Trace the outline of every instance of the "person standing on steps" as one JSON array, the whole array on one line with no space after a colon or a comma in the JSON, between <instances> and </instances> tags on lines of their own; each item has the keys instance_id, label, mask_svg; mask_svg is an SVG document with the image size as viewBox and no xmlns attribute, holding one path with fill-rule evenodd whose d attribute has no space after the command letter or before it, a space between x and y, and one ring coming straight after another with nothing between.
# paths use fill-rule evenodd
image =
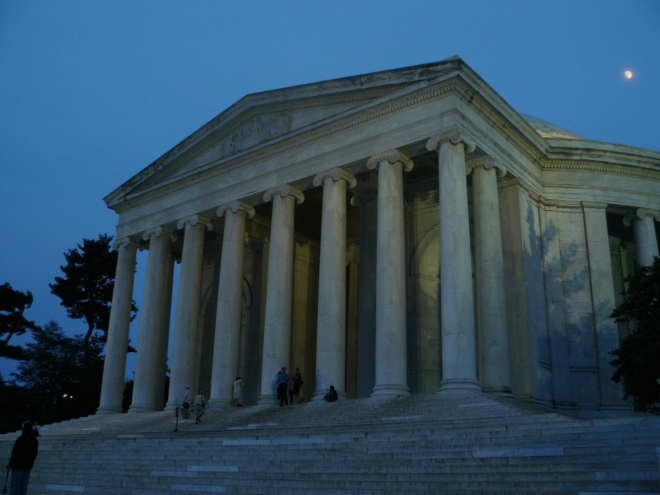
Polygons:
<instances>
[{"instance_id":1,"label":"person standing on steps","mask_svg":"<svg viewBox=\"0 0 660 495\"><path fill-rule=\"evenodd\" d=\"M11 487L11 495L26 495L31 470L33 466L38 453L38 441L36 437L33 433L33 425L29 422L25 422L22 426L22 435L15 441L7 468L12 470Z\"/></svg>"},{"instance_id":2,"label":"person standing on steps","mask_svg":"<svg viewBox=\"0 0 660 495\"><path fill-rule=\"evenodd\" d=\"M233 383L233 392L232 407L242 406L240 400L242 389L242 377L238 376Z\"/></svg>"},{"instance_id":3,"label":"person standing on steps","mask_svg":"<svg viewBox=\"0 0 660 495\"><path fill-rule=\"evenodd\" d=\"M289 375L286 371L286 367L283 367L278 374L277 383L278 387L277 389L278 393L278 397L280 401L279 405L281 406L285 404L288 406L288 400L287 393L288 389Z\"/></svg>"},{"instance_id":4,"label":"person standing on steps","mask_svg":"<svg viewBox=\"0 0 660 495\"><path fill-rule=\"evenodd\" d=\"M190 387L186 386L182 403L183 419L189 419L189 412L191 396Z\"/></svg>"},{"instance_id":5,"label":"person standing on steps","mask_svg":"<svg viewBox=\"0 0 660 495\"><path fill-rule=\"evenodd\" d=\"M205 412L206 400L205 402L204 392L200 390L199 394L195 397L195 401L194 403L195 407L196 419L196 423L194 424L199 424L201 418Z\"/></svg>"},{"instance_id":6,"label":"person standing on steps","mask_svg":"<svg viewBox=\"0 0 660 495\"><path fill-rule=\"evenodd\" d=\"M293 377L292 403L293 404L300 404L300 389L303 384L302 376L299 368L296 368L296 372Z\"/></svg>"}]
</instances>

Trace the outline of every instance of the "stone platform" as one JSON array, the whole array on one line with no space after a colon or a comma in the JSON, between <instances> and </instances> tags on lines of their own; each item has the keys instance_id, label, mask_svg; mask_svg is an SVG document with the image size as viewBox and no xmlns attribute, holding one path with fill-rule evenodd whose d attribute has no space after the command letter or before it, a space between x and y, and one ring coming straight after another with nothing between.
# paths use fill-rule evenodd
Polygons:
<instances>
[{"instance_id":1,"label":"stone platform","mask_svg":"<svg viewBox=\"0 0 660 495\"><path fill-rule=\"evenodd\" d=\"M468 493L643 494L660 493L660 478L656 448L660 446L660 419L640 416L616 419L584 420L551 413L510 400L496 398L476 392L341 401L337 403L310 403L286 407L252 407L210 410L196 426L193 419L180 421L176 433L173 414L163 412L89 417L44 427L40 443L40 453L30 481L30 494L76 493L153 495L166 493L185 494L340 494L423 493L464 494ZM16 434L0 435L0 459L7 459Z\"/></svg>"}]
</instances>

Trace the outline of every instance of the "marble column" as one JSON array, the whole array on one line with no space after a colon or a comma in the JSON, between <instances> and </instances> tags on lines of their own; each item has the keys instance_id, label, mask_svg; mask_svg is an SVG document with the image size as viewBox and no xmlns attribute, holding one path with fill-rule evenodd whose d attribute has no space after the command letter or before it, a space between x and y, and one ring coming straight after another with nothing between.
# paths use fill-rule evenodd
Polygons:
<instances>
[{"instance_id":1,"label":"marble column","mask_svg":"<svg viewBox=\"0 0 660 495\"><path fill-rule=\"evenodd\" d=\"M196 358L201 291L204 239L205 230L212 230L212 225L208 219L199 215L193 215L179 221L176 227L180 230L185 229L179 281L176 313L174 331L171 368L168 401L165 410L173 410L181 405L186 386L192 387L194 378L193 367Z\"/></svg>"},{"instance_id":2,"label":"marble column","mask_svg":"<svg viewBox=\"0 0 660 495\"><path fill-rule=\"evenodd\" d=\"M254 209L247 204L239 201L235 201L218 207L217 217L225 217L216 317L211 387L210 394L210 403L226 406L231 405L233 380L240 374L238 370L241 322L241 301L246 218L252 218L255 213Z\"/></svg>"},{"instance_id":3,"label":"marble column","mask_svg":"<svg viewBox=\"0 0 660 495\"><path fill-rule=\"evenodd\" d=\"M103 375L100 404L96 414L123 413L122 405L129 335L132 307L132 298L138 243L127 237L116 240L114 247L118 252L118 257L109 324Z\"/></svg>"},{"instance_id":4,"label":"marble column","mask_svg":"<svg viewBox=\"0 0 660 495\"><path fill-rule=\"evenodd\" d=\"M321 400L328 391L331 384L334 386L340 397L346 398L345 386L346 352L346 187L356 187L356 180L352 175L339 168L335 168L314 176L313 183L316 187L323 185L322 217L321 230L319 277L319 288L317 322L316 371L316 388L312 400Z\"/></svg>"},{"instance_id":5,"label":"marble column","mask_svg":"<svg viewBox=\"0 0 660 495\"><path fill-rule=\"evenodd\" d=\"M159 340L160 344L156 360L157 364L156 379L156 389L154 401L154 407L159 411L163 410L165 399L165 391L167 379L168 351L172 302L174 279L175 264L182 261L174 253L170 251L165 278L165 302L163 311L165 316L161 320L161 326L159 332Z\"/></svg>"},{"instance_id":6,"label":"marble column","mask_svg":"<svg viewBox=\"0 0 660 495\"><path fill-rule=\"evenodd\" d=\"M144 292L141 311L141 316L136 359L133 398L129 412L146 412L160 410L162 405L163 390L158 390L159 379L158 374L164 371L159 360L162 348L163 330L166 320L169 321L167 294L168 290L168 271L171 266L170 255L170 243L176 240L176 233L165 227L158 227L144 232L143 240L149 240L149 252Z\"/></svg>"},{"instance_id":7,"label":"marble column","mask_svg":"<svg viewBox=\"0 0 660 495\"><path fill-rule=\"evenodd\" d=\"M441 296L442 374L442 380L439 388L440 392L456 389L466 389L479 390L476 372L476 351L474 317L474 305L467 191L465 153L474 151L475 146L465 139L461 131L454 131L429 140L426 145L429 150L439 149L439 181Z\"/></svg>"},{"instance_id":8,"label":"marble column","mask_svg":"<svg viewBox=\"0 0 660 495\"><path fill-rule=\"evenodd\" d=\"M411 160L396 149L373 157L368 160L367 167L372 170L378 168L377 254L375 377L375 385L371 396L408 394L407 375L406 282L405 277L406 256L405 251L403 181L402 172L412 170L413 164Z\"/></svg>"},{"instance_id":9,"label":"marble column","mask_svg":"<svg viewBox=\"0 0 660 495\"><path fill-rule=\"evenodd\" d=\"M652 264L654 256L658 256L659 252L655 228L654 219L660 223L660 211L641 208L630 213L624 217L624 224L627 226L633 225L636 251L637 263L641 266L648 266Z\"/></svg>"},{"instance_id":10,"label":"marble column","mask_svg":"<svg viewBox=\"0 0 660 495\"><path fill-rule=\"evenodd\" d=\"M628 405L623 401L623 393L622 386L610 379L615 369L610 365L613 357L610 352L619 346L618 329L616 324L610 315L615 308L615 297L606 213L607 203L582 202L584 218L594 322L597 351L600 398L599 410L616 410L629 409Z\"/></svg>"},{"instance_id":11,"label":"marble column","mask_svg":"<svg viewBox=\"0 0 660 495\"><path fill-rule=\"evenodd\" d=\"M300 205L304 200L303 192L292 186L284 185L268 190L264 195L264 202L273 201L267 281L262 368L261 391L258 404L263 405L273 404L276 393L275 383L278 371L283 367L290 371L292 293L294 243L294 207L296 201Z\"/></svg>"},{"instance_id":12,"label":"marble column","mask_svg":"<svg viewBox=\"0 0 660 495\"><path fill-rule=\"evenodd\" d=\"M506 168L489 156L468 164L468 171L473 173L472 189L475 235L475 262L478 321L480 322L481 374L482 391L495 395L511 397L511 391L504 277L504 271L497 176L503 177L506 173Z\"/></svg>"},{"instance_id":13,"label":"marble column","mask_svg":"<svg viewBox=\"0 0 660 495\"><path fill-rule=\"evenodd\" d=\"M364 398L369 397L375 385L375 360L376 318L377 230L377 190L368 192L353 196L350 203L354 206L360 206L360 246L359 250L358 301L357 384L357 398Z\"/></svg>"}]
</instances>

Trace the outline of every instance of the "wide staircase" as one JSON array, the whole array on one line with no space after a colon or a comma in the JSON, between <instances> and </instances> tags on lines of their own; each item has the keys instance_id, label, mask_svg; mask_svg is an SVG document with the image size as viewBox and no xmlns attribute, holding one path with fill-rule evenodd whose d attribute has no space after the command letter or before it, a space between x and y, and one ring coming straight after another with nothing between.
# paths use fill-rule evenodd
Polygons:
<instances>
[{"instance_id":1,"label":"wide staircase","mask_svg":"<svg viewBox=\"0 0 660 495\"><path fill-rule=\"evenodd\" d=\"M556 414L510 400L466 392L379 399L346 400L335 403L310 403L286 407L250 407L209 410L198 426L193 419L179 420L177 432L174 414L166 412L88 417L42 428L39 456L30 479L30 494L81 493L110 494L319 494L465 494L469 493L642 494L660 493L660 478L656 450L660 445L660 418L640 416L616 419L584 420ZM0 435L0 458L7 458L17 434Z\"/></svg>"}]
</instances>

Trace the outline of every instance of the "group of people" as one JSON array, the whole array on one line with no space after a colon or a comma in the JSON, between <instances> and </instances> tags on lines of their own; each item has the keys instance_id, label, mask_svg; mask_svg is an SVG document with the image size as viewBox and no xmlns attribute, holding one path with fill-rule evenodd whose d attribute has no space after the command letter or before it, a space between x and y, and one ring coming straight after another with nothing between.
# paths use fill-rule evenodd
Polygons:
<instances>
[{"instance_id":1,"label":"group of people","mask_svg":"<svg viewBox=\"0 0 660 495\"><path fill-rule=\"evenodd\" d=\"M277 396L280 406L292 404L301 404L301 389L304 382L299 368L296 368L295 373L291 377L287 371L285 366L278 373L276 381L277 391ZM206 407L206 401L203 390L194 398L193 407L193 411L195 415L195 423L199 424L202 416L204 415ZM232 407L242 407L241 399L242 391L242 376L237 376L233 383ZM183 419L190 419L192 393L189 386L186 386L182 403L182 411ZM324 397L325 401L332 402L338 400L338 394L334 386L330 386L330 389Z\"/></svg>"},{"instance_id":2,"label":"group of people","mask_svg":"<svg viewBox=\"0 0 660 495\"><path fill-rule=\"evenodd\" d=\"M6 467L7 471L11 470L11 487L10 491L11 495L26 495L29 481L31 469L33 468L38 452L38 442L37 437L40 436L40 427L38 423L27 421L22 424L21 436L15 442L11 454L10 459Z\"/></svg>"},{"instance_id":3,"label":"group of people","mask_svg":"<svg viewBox=\"0 0 660 495\"><path fill-rule=\"evenodd\" d=\"M300 393L303 382L302 376L298 367L292 378L286 371L286 367L283 367L278 373L276 382L277 384L277 395L280 406L292 404L298 404L301 402Z\"/></svg>"}]
</instances>

